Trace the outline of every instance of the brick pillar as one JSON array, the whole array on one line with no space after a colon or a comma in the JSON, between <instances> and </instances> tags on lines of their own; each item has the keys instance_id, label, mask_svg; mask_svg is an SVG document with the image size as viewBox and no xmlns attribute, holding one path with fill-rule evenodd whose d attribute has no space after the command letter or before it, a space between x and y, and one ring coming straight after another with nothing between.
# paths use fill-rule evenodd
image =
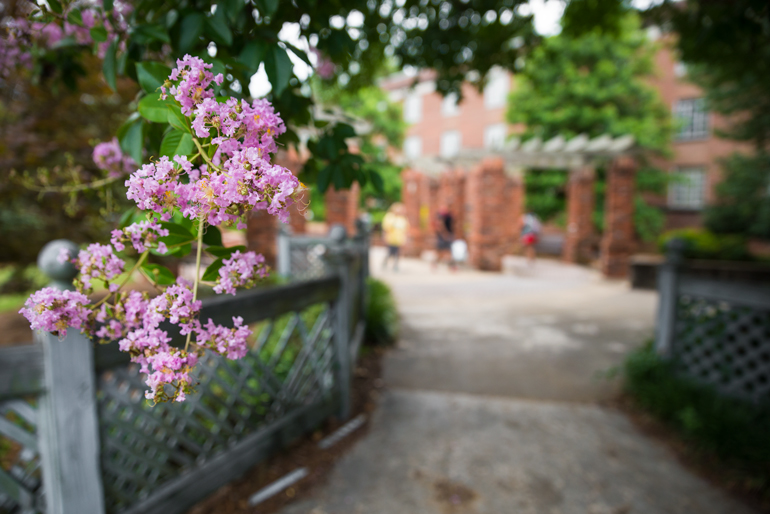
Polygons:
<instances>
[{"instance_id":1,"label":"brick pillar","mask_svg":"<svg viewBox=\"0 0 770 514\"><path fill-rule=\"evenodd\" d=\"M360 187L358 183L353 183L352 188L345 190L337 190L331 185L325 194L326 220L328 225L341 224L345 227L349 236L354 235L356 231L355 222L358 215L358 209L360 193Z\"/></svg>"},{"instance_id":2,"label":"brick pillar","mask_svg":"<svg viewBox=\"0 0 770 514\"><path fill-rule=\"evenodd\" d=\"M405 205L407 218L409 222L409 236L406 244L402 250L404 255L414 257L419 256L424 247L424 239L425 233L421 224L420 212L421 190L423 183L422 178L422 174L418 171L410 169L404 169L401 174L402 180L402 201Z\"/></svg>"},{"instance_id":3,"label":"brick pillar","mask_svg":"<svg viewBox=\"0 0 770 514\"><path fill-rule=\"evenodd\" d=\"M502 228L503 232L502 245L502 254L514 254L519 248L520 235L525 211L525 187L523 171L516 169L514 170L506 170L503 208L505 221Z\"/></svg>"},{"instance_id":4,"label":"brick pillar","mask_svg":"<svg viewBox=\"0 0 770 514\"><path fill-rule=\"evenodd\" d=\"M630 257L634 249L635 244L633 219L634 209L634 185L636 166L635 162L630 157L622 156L615 160L609 168L607 176L605 213L605 228L603 237L601 241L601 270L605 276L621 278L628 275Z\"/></svg>"},{"instance_id":5,"label":"brick pillar","mask_svg":"<svg viewBox=\"0 0 770 514\"><path fill-rule=\"evenodd\" d=\"M465 238L465 220L465 172L459 170L450 170L441 174L438 180L438 202L439 207L443 205L448 208L453 218L455 226L455 236L459 238Z\"/></svg>"},{"instance_id":6,"label":"brick pillar","mask_svg":"<svg viewBox=\"0 0 770 514\"><path fill-rule=\"evenodd\" d=\"M278 226L279 222L277 217L268 213L264 210L253 210L247 220L246 238L248 250L263 254L269 267L275 268L277 251L277 240Z\"/></svg>"},{"instance_id":7,"label":"brick pillar","mask_svg":"<svg viewBox=\"0 0 770 514\"><path fill-rule=\"evenodd\" d=\"M513 195L512 181L504 174L502 158L487 158L470 172L467 178L466 192L469 205L468 218L469 232L468 237L469 255L471 264L479 269L497 271L501 269L501 258L505 251L506 243L510 234L510 227L514 222L511 218L511 200L507 195Z\"/></svg>"},{"instance_id":8,"label":"brick pillar","mask_svg":"<svg viewBox=\"0 0 770 514\"><path fill-rule=\"evenodd\" d=\"M575 263L586 263L592 258L591 251L591 246L594 233L593 221L594 199L594 187L595 173L593 167L584 167L570 171L567 189L567 227L562 257L563 261Z\"/></svg>"},{"instance_id":9,"label":"brick pillar","mask_svg":"<svg viewBox=\"0 0 770 514\"><path fill-rule=\"evenodd\" d=\"M306 220L305 215L308 209L309 195L308 190L296 195L296 201L293 205L289 207L289 225L293 234L305 234ZM299 177L303 166L303 162L301 158L293 148L289 148L288 151L280 151L273 162L288 169L295 175Z\"/></svg>"},{"instance_id":10,"label":"brick pillar","mask_svg":"<svg viewBox=\"0 0 770 514\"><path fill-rule=\"evenodd\" d=\"M424 174L423 173L421 178L422 184L420 191L420 225L424 234L423 239L423 249L436 249L436 220L439 208L439 183L437 178Z\"/></svg>"}]
</instances>

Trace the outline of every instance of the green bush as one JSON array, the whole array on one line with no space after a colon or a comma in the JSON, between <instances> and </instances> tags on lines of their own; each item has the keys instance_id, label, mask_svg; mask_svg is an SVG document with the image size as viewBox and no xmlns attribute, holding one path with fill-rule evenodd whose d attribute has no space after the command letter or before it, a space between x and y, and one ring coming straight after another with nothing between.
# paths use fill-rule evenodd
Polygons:
<instances>
[{"instance_id":1,"label":"green bush","mask_svg":"<svg viewBox=\"0 0 770 514\"><path fill-rule=\"evenodd\" d=\"M728 260L752 260L745 237L738 235L730 235L716 234L704 229L690 228L667 231L659 239L659 246L661 251L665 251L665 245L672 239L677 238L685 241L684 257L695 259Z\"/></svg>"},{"instance_id":2,"label":"green bush","mask_svg":"<svg viewBox=\"0 0 770 514\"><path fill-rule=\"evenodd\" d=\"M369 277L367 281L369 296L366 311L366 325L365 340L368 344L381 345L393 344L397 340L399 328L399 320L395 300L389 287L382 281Z\"/></svg>"},{"instance_id":3,"label":"green bush","mask_svg":"<svg viewBox=\"0 0 770 514\"><path fill-rule=\"evenodd\" d=\"M624 365L625 389L640 406L677 430L697 449L713 453L724 463L729 463L742 472L750 474L752 479L767 483L770 478L770 436L770 406L754 404L722 396L711 388L688 380L677 374L672 363L657 356L650 343L629 355Z\"/></svg>"}]
</instances>

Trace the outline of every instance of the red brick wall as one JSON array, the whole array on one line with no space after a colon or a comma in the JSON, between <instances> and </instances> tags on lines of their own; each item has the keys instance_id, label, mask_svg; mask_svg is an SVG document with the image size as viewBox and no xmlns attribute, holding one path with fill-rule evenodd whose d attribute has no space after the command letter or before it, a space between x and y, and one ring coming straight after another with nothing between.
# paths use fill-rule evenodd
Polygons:
<instances>
[{"instance_id":1,"label":"red brick wall","mask_svg":"<svg viewBox=\"0 0 770 514\"><path fill-rule=\"evenodd\" d=\"M470 263L478 269L496 271L501 269L501 256L509 252L513 242L512 233L516 223L511 199L514 195L514 181L504 174L502 158L488 158L471 170L466 181L466 197L469 209L467 210L469 231L468 240Z\"/></svg>"},{"instance_id":2,"label":"red brick wall","mask_svg":"<svg viewBox=\"0 0 770 514\"><path fill-rule=\"evenodd\" d=\"M355 220L357 219L360 193L360 186L355 182L350 189L344 190L337 190L331 185L325 194L326 214L326 220L328 225L341 224L345 227L349 236L354 235L356 231Z\"/></svg>"},{"instance_id":3,"label":"red brick wall","mask_svg":"<svg viewBox=\"0 0 770 514\"><path fill-rule=\"evenodd\" d=\"M607 173L605 216L605 228L601 244L601 268L605 276L622 278L628 275L630 257L635 248L633 216L634 212L634 184L636 168L635 162L629 157L624 156L614 160Z\"/></svg>"},{"instance_id":4,"label":"red brick wall","mask_svg":"<svg viewBox=\"0 0 770 514\"><path fill-rule=\"evenodd\" d=\"M268 265L274 268L276 264L277 244L277 235L279 220L274 216L269 214L264 210L254 210L249 216L247 220L246 238L248 250L263 254Z\"/></svg>"},{"instance_id":5,"label":"red brick wall","mask_svg":"<svg viewBox=\"0 0 770 514\"><path fill-rule=\"evenodd\" d=\"M306 191L296 196L296 202L289 209L290 218L289 225L293 234L304 234L306 230L306 220L305 215L310 194ZM302 170L303 162L301 158L291 147L289 151L280 151L277 155L274 162L279 165L289 169L294 175L299 177Z\"/></svg>"},{"instance_id":6,"label":"red brick wall","mask_svg":"<svg viewBox=\"0 0 770 514\"><path fill-rule=\"evenodd\" d=\"M593 168L587 167L570 171L569 179L567 187L567 226L563 251L563 261L586 263L592 258L591 246L593 242L594 229L592 216L595 202L594 195L594 186L595 174Z\"/></svg>"},{"instance_id":7,"label":"red brick wall","mask_svg":"<svg viewBox=\"0 0 770 514\"><path fill-rule=\"evenodd\" d=\"M422 173L421 179L422 183L420 190L421 197L420 202L420 225L423 232L423 249L436 249L436 219L439 208L439 183L437 178Z\"/></svg>"},{"instance_id":8,"label":"red brick wall","mask_svg":"<svg viewBox=\"0 0 770 514\"><path fill-rule=\"evenodd\" d=\"M404 169L401 174L402 180L402 200L406 209L406 214L409 224L408 240L403 250L404 255L414 257L419 256L424 247L424 236L420 218L421 200L422 196L421 189L423 185L422 175L419 171L408 169Z\"/></svg>"}]
</instances>

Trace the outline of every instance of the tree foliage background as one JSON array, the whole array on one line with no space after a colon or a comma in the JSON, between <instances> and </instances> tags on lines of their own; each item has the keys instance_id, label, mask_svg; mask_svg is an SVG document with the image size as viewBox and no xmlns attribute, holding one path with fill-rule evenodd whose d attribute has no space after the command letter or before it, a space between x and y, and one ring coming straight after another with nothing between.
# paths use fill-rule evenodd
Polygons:
<instances>
[{"instance_id":1,"label":"tree foliage background","mask_svg":"<svg viewBox=\"0 0 770 514\"><path fill-rule=\"evenodd\" d=\"M637 145L649 155L667 154L672 128L669 112L656 91L647 81L654 71L652 59L654 47L646 38L637 15L629 11L616 15L596 16L597 23L587 23L596 7L591 0L578 0L571 3L565 11L562 23L566 29L562 34L545 39L530 55L517 78L517 87L510 96L507 118L510 123L523 123L526 127L523 138L538 137L546 140L559 135L569 138L582 134L592 137L608 134L612 136L633 135ZM640 192L637 197L635 220L637 232L645 240L653 240L663 227L663 213L643 201L642 192L660 192L665 183L663 173L645 164L638 174L637 184ZM603 209L603 200L597 197L597 209ZM598 193L603 191L603 185L598 183ZM608 2L620 6L621 2Z\"/></svg>"}]
</instances>

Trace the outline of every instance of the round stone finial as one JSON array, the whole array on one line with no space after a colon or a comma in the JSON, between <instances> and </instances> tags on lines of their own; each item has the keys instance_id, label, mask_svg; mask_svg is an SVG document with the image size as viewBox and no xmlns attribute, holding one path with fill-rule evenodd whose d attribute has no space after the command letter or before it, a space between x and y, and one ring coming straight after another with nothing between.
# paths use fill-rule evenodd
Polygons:
<instances>
[{"instance_id":1,"label":"round stone finial","mask_svg":"<svg viewBox=\"0 0 770 514\"><path fill-rule=\"evenodd\" d=\"M347 237L347 232L344 225L338 223L331 226L329 230L329 238L335 242L340 243L344 241Z\"/></svg>"},{"instance_id":2,"label":"round stone finial","mask_svg":"<svg viewBox=\"0 0 770 514\"><path fill-rule=\"evenodd\" d=\"M79 251L79 247L74 242L64 239L52 240L44 246L38 256L37 263L39 269L53 280L52 286L62 288L71 288L71 283L78 272L75 266L70 262L59 262L58 258L62 249L66 249L69 253L70 259L76 257Z\"/></svg>"}]
</instances>

